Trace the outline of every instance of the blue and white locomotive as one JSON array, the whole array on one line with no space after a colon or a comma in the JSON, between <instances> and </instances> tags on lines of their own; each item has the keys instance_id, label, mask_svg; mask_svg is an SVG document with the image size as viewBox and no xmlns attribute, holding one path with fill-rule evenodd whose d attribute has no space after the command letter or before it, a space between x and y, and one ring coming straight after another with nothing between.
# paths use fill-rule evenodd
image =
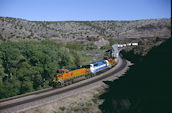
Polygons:
<instances>
[{"instance_id":1,"label":"blue and white locomotive","mask_svg":"<svg viewBox=\"0 0 172 113\"><path fill-rule=\"evenodd\" d=\"M95 76L96 73L108 68L111 68L111 66L108 61L109 60L102 60L104 61L95 62L91 64L90 65L90 70Z\"/></svg>"}]
</instances>

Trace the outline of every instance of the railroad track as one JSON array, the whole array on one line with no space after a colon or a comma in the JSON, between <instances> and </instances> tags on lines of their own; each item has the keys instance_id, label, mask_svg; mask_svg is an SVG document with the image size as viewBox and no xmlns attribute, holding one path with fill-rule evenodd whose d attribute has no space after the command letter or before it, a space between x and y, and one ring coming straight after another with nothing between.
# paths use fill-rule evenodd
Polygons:
<instances>
[{"instance_id":1,"label":"railroad track","mask_svg":"<svg viewBox=\"0 0 172 113\"><path fill-rule=\"evenodd\" d=\"M75 89L80 88L87 85L94 83L98 81L100 81L108 77L112 76L120 71L124 68L126 67L127 63L125 59L121 60L121 65L115 70L105 75L98 77L99 75L94 78L96 79L91 79L91 80L85 83L75 86L75 85L71 87L65 88L66 87L57 89L53 88L49 88L44 90L38 91L31 93L27 94L14 97L8 99L0 100L0 112L4 113L5 111L6 110L10 108L18 106L24 104L31 102L37 101L42 99L56 95L62 94ZM17 102L5 104L6 105L2 104L1 103L2 103L18 99L27 97L28 96L33 96L33 98L27 99L22 100ZM53 91L52 93L48 93L46 92L51 92L49 91ZM37 96L34 95L38 95L41 94L43 95Z\"/></svg>"}]
</instances>

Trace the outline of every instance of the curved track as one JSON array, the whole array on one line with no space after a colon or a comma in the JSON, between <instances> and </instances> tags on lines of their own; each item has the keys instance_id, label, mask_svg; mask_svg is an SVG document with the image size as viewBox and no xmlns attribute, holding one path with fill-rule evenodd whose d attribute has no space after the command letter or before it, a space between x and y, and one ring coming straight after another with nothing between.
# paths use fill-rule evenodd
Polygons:
<instances>
[{"instance_id":1,"label":"curved track","mask_svg":"<svg viewBox=\"0 0 172 113\"><path fill-rule=\"evenodd\" d=\"M120 71L124 68L126 67L127 63L125 59L123 59L121 60L121 64L118 68L111 72L106 74L105 76L105 74L102 76L98 77L96 76L94 80L94 78L87 82L76 86L76 85L71 86L73 87L62 88L58 89L50 88L40 91L34 92L29 94L13 97L15 98L10 98L5 100L5 99L1 101L0 102L0 112L4 112L7 109L20 105L27 103L32 102L46 98L52 96L61 94L75 89L80 88L87 85L91 84L95 82L100 81L108 77L112 76ZM18 99L19 98L23 98L28 96L32 96L33 94L33 97L29 99L27 99L27 98L17 102L18 101L11 103L10 103L3 105L2 103L12 100ZM55 90L53 92L45 94L47 93L45 92L53 91L51 90ZM40 96L34 96L37 95L38 95ZM41 95L38 94L43 94Z\"/></svg>"}]
</instances>

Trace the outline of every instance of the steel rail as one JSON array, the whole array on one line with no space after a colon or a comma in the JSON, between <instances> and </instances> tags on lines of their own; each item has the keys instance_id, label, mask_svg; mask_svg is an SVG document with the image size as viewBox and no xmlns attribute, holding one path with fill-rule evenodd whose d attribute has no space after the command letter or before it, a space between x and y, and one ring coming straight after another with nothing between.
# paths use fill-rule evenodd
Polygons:
<instances>
[{"instance_id":1,"label":"steel rail","mask_svg":"<svg viewBox=\"0 0 172 113\"><path fill-rule=\"evenodd\" d=\"M122 70L127 64L126 60L124 59L120 60L122 61L121 65L115 70L105 75L95 79L89 81L80 85L71 87L65 89L60 91L56 89L57 91L44 95L42 95L38 97L33 98L24 100L14 103L12 103L0 106L0 110L4 110L5 109L10 108L23 104L31 102L38 100L42 100L41 99L55 95L61 94L75 89L85 86L90 84L104 79L108 77L112 76ZM43 93L47 92L51 90L56 90L53 88L50 89L42 91L38 92L40 91L34 93L23 95L25 96L20 95L22 96L20 97L9 99L10 100L11 100L27 96L30 95L34 95L39 93ZM7 101L8 101L8 99L6 100Z\"/></svg>"}]
</instances>

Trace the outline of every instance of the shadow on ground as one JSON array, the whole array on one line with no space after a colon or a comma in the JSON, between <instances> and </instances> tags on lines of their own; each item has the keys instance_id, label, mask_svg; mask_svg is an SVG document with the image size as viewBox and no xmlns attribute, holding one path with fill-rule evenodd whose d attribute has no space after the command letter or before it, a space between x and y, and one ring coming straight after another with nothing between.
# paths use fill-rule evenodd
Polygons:
<instances>
[{"instance_id":1,"label":"shadow on ground","mask_svg":"<svg viewBox=\"0 0 172 113\"><path fill-rule=\"evenodd\" d=\"M99 107L103 113L171 113L171 108L170 110L171 104L171 90L172 62L172 40L171 38L159 46L157 47L152 48L152 50L145 56L135 55L133 51L127 52L122 51L122 56L136 65L131 66L124 76L119 79L114 81L115 82L104 82L109 85L109 87L104 94L101 95L100 98L105 100L103 104L99 106Z\"/></svg>"}]
</instances>

